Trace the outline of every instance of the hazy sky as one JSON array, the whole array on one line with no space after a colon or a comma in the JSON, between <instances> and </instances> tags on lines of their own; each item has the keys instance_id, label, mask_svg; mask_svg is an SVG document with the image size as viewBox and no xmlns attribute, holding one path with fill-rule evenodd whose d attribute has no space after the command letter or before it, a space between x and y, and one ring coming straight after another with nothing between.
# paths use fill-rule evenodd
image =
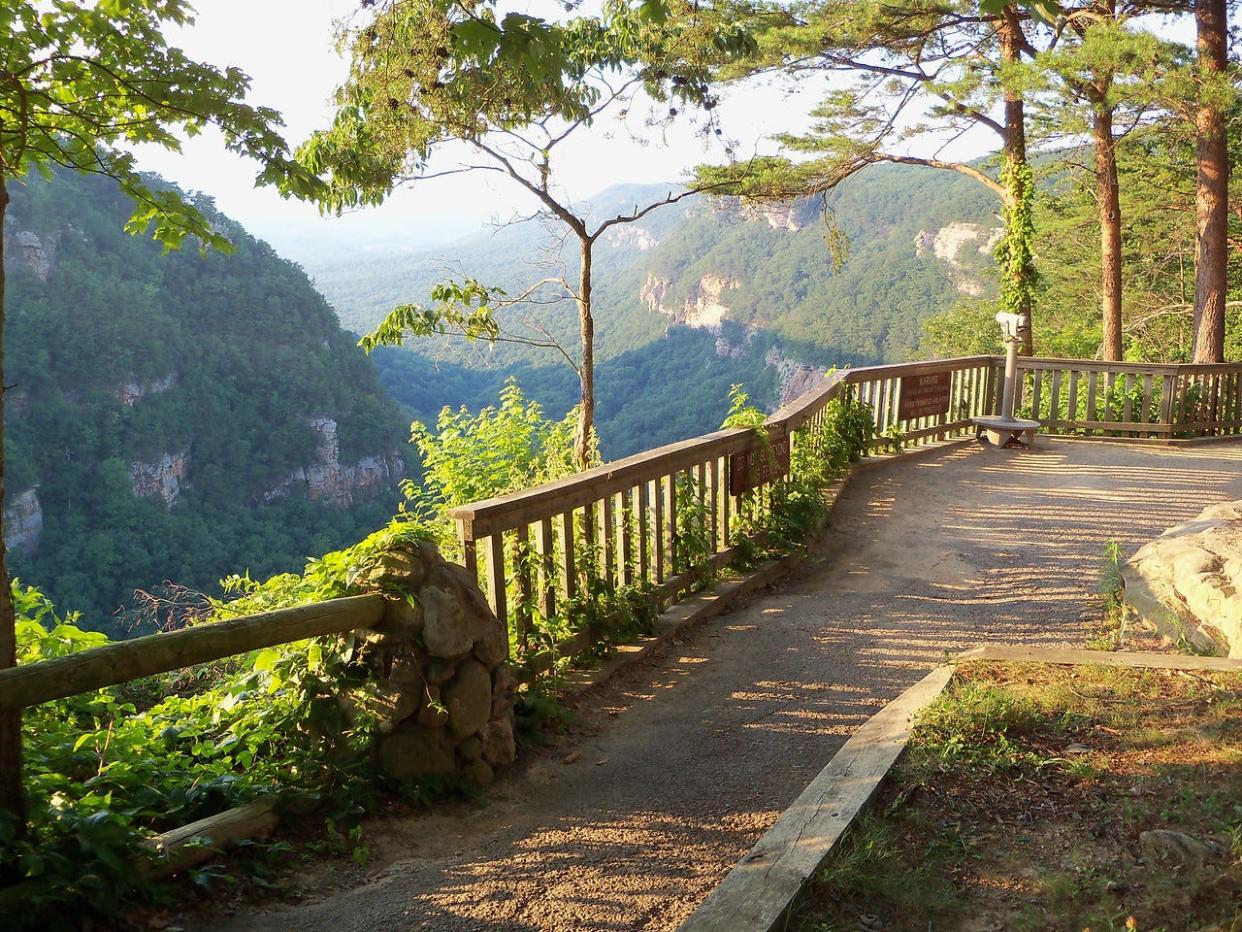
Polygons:
<instances>
[{"instance_id":1,"label":"hazy sky","mask_svg":"<svg viewBox=\"0 0 1242 932\"><path fill-rule=\"evenodd\" d=\"M439 178L398 193L382 208L356 212L343 218L321 218L312 206L283 200L270 189L253 189L254 165L224 151L219 139L207 135L187 143L181 155L142 149L141 163L186 187L212 194L223 211L279 246L290 247L300 239L406 242L413 246L444 241L494 219L505 219L531 207L513 183L487 173ZM358 9L358 0L197 0L197 25L168 36L190 54L219 66L236 65L253 78L251 101L277 109L285 116L287 138L294 144L328 123L331 111L329 96L345 75L346 65L333 51L334 22ZM676 181L694 164L725 159L720 146L706 147L687 125L674 127L662 138L639 142L607 121L587 130L568 143L554 169L565 193L582 199L613 183ZM739 155L774 149L765 138L774 132L796 130L805 125L807 111L819 98L825 85L809 81L792 93L769 84L728 90L719 112L726 135L741 141ZM968 159L996 146L995 136L981 129L961 138L944 157ZM454 161L446 157L437 168L450 168Z\"/></svg>"},{"instance_id":2,"label":"hazy sky","mask_svg":"<svg viewBox=\"0 0 1242 932\"><path fill-rule=\"evenodd\" d=\"M189 188L213 194L219 206L254 232L281 246L306 237L406 241L413 245L445 240L493 219L505 219L529 206L512 183L489 175L453 176L420 184L417 190L400 191L382 208L358 212L340 219L322 219L312 206L282 200L274 191L253 188L254 165L224 151L218 138L207 135L187 143L181 155L143 149L141 163ZM236 65L253 78L251 101L276 108L285 116L289 141L296 142L329 122L331 93L344 77L346 64L333 52L334 21L357 10L357 0L197 0L197 25L168 37L192 55L220 66ZM587 197L612 183L676 181L694 164L725 158L719 146L706 147L688 126L674 127L661 139L641 143L604 122L575 138L554 166L563 189L573 198ZM720 111L726 134L742 141L739 154L773 146L762 142L768 134L804 125L806 112L818 98L824 86L808 84L792 95L772 85L730 90ZM959 143L957 155L973 155L994 142L985 135Z\"/></svg>"}]
</instances>

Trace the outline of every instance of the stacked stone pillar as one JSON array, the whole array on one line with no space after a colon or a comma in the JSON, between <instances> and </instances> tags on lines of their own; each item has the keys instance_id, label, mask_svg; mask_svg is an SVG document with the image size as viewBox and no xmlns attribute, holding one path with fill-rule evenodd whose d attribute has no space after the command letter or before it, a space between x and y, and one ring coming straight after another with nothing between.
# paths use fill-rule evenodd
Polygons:
<instances>
[{"instance_id":1,"label":"stacked stone pillar","mask_svg":"<svg viewBox=\"0 0 1242 932\"><path fill-rule=\"evenodd\" d=\"M342 707L351 721L372 715L377 723L376 757L382 772L396 779L460 776L481 789L491 784L497 768L514 761L513 682L507 661L509 648L506 622L496 618L468 570L447 562L430 542L405 542L392 547L360 576L365 588L383 593L387 601L385 616L376 629L360 632L360 656L375 673L366 688L341 696Z\"/></svg>"}]
</instances>

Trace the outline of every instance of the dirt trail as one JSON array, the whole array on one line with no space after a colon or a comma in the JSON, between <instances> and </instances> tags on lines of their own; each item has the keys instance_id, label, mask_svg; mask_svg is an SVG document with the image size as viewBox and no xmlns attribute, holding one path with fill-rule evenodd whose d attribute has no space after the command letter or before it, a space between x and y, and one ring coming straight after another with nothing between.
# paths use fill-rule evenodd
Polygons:
<instances>
[{"instance_id":1,"label":"dirt trail","mask_svg":"<svg viewBox=\"0 0 1242 932\"><path fill-rule=\"evenodd\" d=\"M430 815L366 823L372 860L364 870L319 866L306 878L307 902L184 919L187 928L235 930L596 930L673 929L686 917L861 722L949 652L988 641L1079 644L1104 545L1116 538L1127 553L1163 528L1192 516L1211 501L1242 497L1242 450L1227 445L1170 451L1130 446L1061 442L1018 455L964 446L926 459L892 463L858 478L846 488L825 539L796 576L747 606L699 627L690 637L585 697L574 727L555 748L533 752L477 806L458 806Z\"/></svg>"}]
</instances>

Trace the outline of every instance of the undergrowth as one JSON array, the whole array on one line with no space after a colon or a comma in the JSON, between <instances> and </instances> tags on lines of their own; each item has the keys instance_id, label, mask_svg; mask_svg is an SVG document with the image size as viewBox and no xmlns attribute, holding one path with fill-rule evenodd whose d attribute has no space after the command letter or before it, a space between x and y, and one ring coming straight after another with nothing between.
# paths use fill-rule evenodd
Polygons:
<instances>
[{"instance_id":1,"label":"undergrowth","mask_svg":"<svg viewBox=\"0 0 1242 932\"><path fill-rule=\"evenodd\" d=\"M30 907L10 921L48 928L43 905L56 905L49 921L73 928L81 911L112 915L135 898L159 893L134 867L152 835L260 797L274 796L282 807L321 812L328 829L320 843L364 862L367 850L349 821L376 803L378 792L390 788L420 801L455 789L448 783L386 784L373 766L370 753L376 723L365 716L348 722L336 698L369 675L356 661L353 635L309 639L29 708L23 722L28 817L24 834L14 816L0 813L0 874L24 881L19 896ZM389 526L355 546L309 561L302 573L282 574L260 583L243 574L224 580L224 598L204 601L180 623L198 624L354 594L360 574L396 543L432 540L451 558L460 554L447 509L571 473L573 414L552 422L511 383L502 393L499 406L474 413L444 409L434 432L417 423L412 430L425 467L421 486L405 485L406 502ZM612 554L627 586L607 579L590 509L575 540L575 595L548 599L526 580L550 579L546 555L530 542L514 541L507 560L528 572L509 576L510 637L526 656L555 649L562 637L589 628L603 646L650 631L661 605L630 555ZM789 476L743 496L728 532L741 563L796 548L824 517L824 489L864 453L873 432L870 410L847 393L829 403L820 421L794 434ZM676 506L669 516L677 541L670 566L694 587L709 586L718 573L711 559L717 548L707 487L699 476L683 472L676 481ZM108 638L79 628L77 614L60 615L41 592L14 582L20 664L30 664L101 646ZM517 725L524 740L533 740L565 720L554 694L558 664L518 698ZM726 425L755 427L765 447L764 417L735 386ZM627 507L621 517L636 537L638 516ZM209 869L192 872L192 879L206 885L217 875Z\"/></svg>"},{"instance_id":2,"label":"undergrowth","mask_svg":"<svg viewBox=\"0 0 1242 932\"><path fill-rule=\"evenodd\" d=\"M336 702L338 693L364 681L367 670L353 663L353 635L316 638L265 649L207 666L200 690L185 693L183 674L172 674L74 696L27 709L23 719L27 827L23 835L14 816L0 812L0 838L9 875L25 879L21 897L33 910L13 918L47 926L36 907L49 902L60 907L51 920L74 924L65 912L75 906L112 914L136 893L151 893L133 866L151 835L275 792L286 805L320 804L330 819L355 817L373 798L379 784L368 754L374 723L363 717L351 725ZM353 594L353 575L397 539L422 539L426 533L415 524L399 521L352 548L311 561L303 574L285 574L259 584L240 576L229 581L230 600L212 603L214 619ZM36 590L14 582L19 663L28 664L103 645L107 636L78 628L76 614L58 616L53 605ZM437 789L412 785L402 788L417 796Z\"/></svg>"}]
</instances>

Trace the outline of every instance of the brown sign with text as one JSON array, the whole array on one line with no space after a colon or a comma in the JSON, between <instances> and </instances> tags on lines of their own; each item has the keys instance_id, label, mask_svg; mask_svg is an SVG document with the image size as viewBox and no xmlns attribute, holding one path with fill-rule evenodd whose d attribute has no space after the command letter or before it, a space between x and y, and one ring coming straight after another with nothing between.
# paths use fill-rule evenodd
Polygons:
<instances>
[{"instance_id":1,"label":"brown sign with text","mask_svg":"<svg viewBox=\"0 0 1242 932\"><path fill-rule=\"evenodd\" d=\"M952 374L948 371L929 375L903 377L900 386L900 395L898 411L898 420L904 420L942 414L949 412Z\"/></svg>"},{"instance_id":2,"label":"brown sign with text","mask_svg":"<svg viewBox=\"0 0 1242 932\"><path fill-rule=\"evenodd\" d=\"M738 495L788 474L790 469L790 441L787 436L756 447L731 455L729 461L729 487L731 495Z\"/></svg>"}]
</instances>

